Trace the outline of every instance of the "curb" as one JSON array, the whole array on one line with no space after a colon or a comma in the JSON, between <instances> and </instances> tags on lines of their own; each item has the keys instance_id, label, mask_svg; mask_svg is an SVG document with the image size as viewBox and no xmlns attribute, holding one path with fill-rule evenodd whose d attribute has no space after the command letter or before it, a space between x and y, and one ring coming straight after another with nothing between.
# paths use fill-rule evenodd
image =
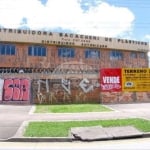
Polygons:
<instances>
[{"instance_id":1,"label":"curb","mask_svg":"<svg viewBox=\"0 0 150 150\"><path fill-rule=\"evenodd\" d=\"M148 133L143 133L143 136L141 137L146 138L150 138L150 132L146 132Z\"/></svg>"},{"instance_id":2,"label":"curb","mask_svg":"<svg viewBox=\"0 0 150 150\"><path fill-rule=\"evenodd\" d=\"M71 142L76 141L87 142L87 141L81 140L76 139L68 137L17 137L19 138L15 137L14 138L6 139L0 139L0 142ZM107 139L91 140L94 141L103 141L114 140L125 139L140 138L150 138L150 132L146 133L142 133L144 134L140 136L124 137L110 138L112 139L108 138L109 139L105 138ZM92 142L90 141L88 141L88 142Z\"/></svg>"},{"instance_id":3,"label":"curb","mask_svg":"<svg viewBox=\"0 0 150 150\"><path fill-rule=\"evenodd\" d=\"M25 137L19 138L15 137L17 138L12 138L5 140L5 142L71 142L74 140L72 138L64 137L41 137L43 138L39 137ZM4 140L2 141L4 142Z\"/></svg>"},{"instance_id":4,"label":"curb","mask_svg":"<svg viewBox=\"0 0 150 150\"><path fill-rule=\"evenodd\" d=\"M142 132L142 134L136 135L120 136L109 138L111 137L102 138L94 140L83 140L68 136L69 137L24 137L23 135L24 131L27 126L29 122L30 121L24 121L21 125L17 131L15 135L7 139L0 139L0 142L67 142L80 141L84 141L82 142L86 141L90 142L91 141L97 141L114 140L124 139L141 138L150 138L150 132Z\"/></svg>"}]
</instances>

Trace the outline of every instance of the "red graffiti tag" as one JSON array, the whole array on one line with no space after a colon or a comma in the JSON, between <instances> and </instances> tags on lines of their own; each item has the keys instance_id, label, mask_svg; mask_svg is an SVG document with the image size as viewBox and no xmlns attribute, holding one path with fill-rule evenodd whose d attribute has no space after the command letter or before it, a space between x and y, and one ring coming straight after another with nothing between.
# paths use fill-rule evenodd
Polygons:
<instances>
[{"instance_id":1,"label":"red graffiti tag","mask_svg":"<svg viewBox=\"0 0 150 150\"><path fill-rule=\"evenodd\" d=\"M29 100L30 96L30 81L27 79L5 79L4 84L4 95L3 97L5 101L6 101L15 100L13 101L22 100Z\"/></svg>"}]
</instances>

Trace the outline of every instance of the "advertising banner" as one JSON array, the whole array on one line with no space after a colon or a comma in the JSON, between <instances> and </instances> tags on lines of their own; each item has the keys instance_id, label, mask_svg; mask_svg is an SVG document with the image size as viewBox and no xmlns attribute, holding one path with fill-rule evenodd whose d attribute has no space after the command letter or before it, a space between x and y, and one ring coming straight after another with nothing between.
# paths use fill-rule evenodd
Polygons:
<instances>
[{"instance_id":1,"label":"advertising banner","mask_svg":"<svg viewBox=\"0 0 150 150\"><path fill-rule=\"evenodd\" d=\"M144 91L142 92L150 91L150 69L146 68L123 68L122 71L122 82L123 80L122 89L124 91Z\"/></svg>"},{"instance_id":2,"label":"advertising banner","mask_svg":"<svg viewBox=\"0 0 150 150\"><path fill-rule=\"evenodd\" d=\"M145 92L150 91L150 69L148 68L112 68L106 68L100 70L100 82L101 88L100 88L102 92L121 92L119 91L128 92Z\"/></svg>"},{"instance_id":3,"label":"advertising banner","mask_svg":"<svg viewBox=\"0 0 150 150\"><path fill-rule=\"evenodd\" d=\"M109 68L107 69L101 69L100 72L100 83L101 91L104 92L117 92L122 91L122 81L121 72L121 68Z\"/></svg>"}]
</instances>

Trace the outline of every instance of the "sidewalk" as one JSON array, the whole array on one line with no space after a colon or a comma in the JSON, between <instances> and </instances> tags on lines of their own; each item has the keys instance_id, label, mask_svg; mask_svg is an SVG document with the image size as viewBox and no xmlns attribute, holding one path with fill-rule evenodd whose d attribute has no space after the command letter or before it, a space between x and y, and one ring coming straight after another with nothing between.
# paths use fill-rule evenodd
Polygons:
<instances>
[{"instance_id":1,"label":"sidewalk","mask_svg":"<svg viewBox=\"0 0 150 150\"><path fill-rule=\"evenodd\" d=\"M115 111L109 112L102 112L82 113L60 113L54 114L56 113L42 114L34 114L34 106L27 105L23 106L11 105L0 105L0 123L1 121L0 128L0 141L4 141L23 140L28 140L33 141L31 140L37 141L35 140L48 141L58 141L56 140L62 141L66 141L66 140L70 141L70 139L66 138L40 138L42 139L36 138L23 138L22 135L23 130L25 125L30 121L60 121L81 120L90 120L105 119L109 119L130 118L142 118L150 120L150 103L140 103L136 104L123 104L105 105L108 107L114 110ZM147 135L149 136L149 132Z\"/></svg>"}]
</instances>

